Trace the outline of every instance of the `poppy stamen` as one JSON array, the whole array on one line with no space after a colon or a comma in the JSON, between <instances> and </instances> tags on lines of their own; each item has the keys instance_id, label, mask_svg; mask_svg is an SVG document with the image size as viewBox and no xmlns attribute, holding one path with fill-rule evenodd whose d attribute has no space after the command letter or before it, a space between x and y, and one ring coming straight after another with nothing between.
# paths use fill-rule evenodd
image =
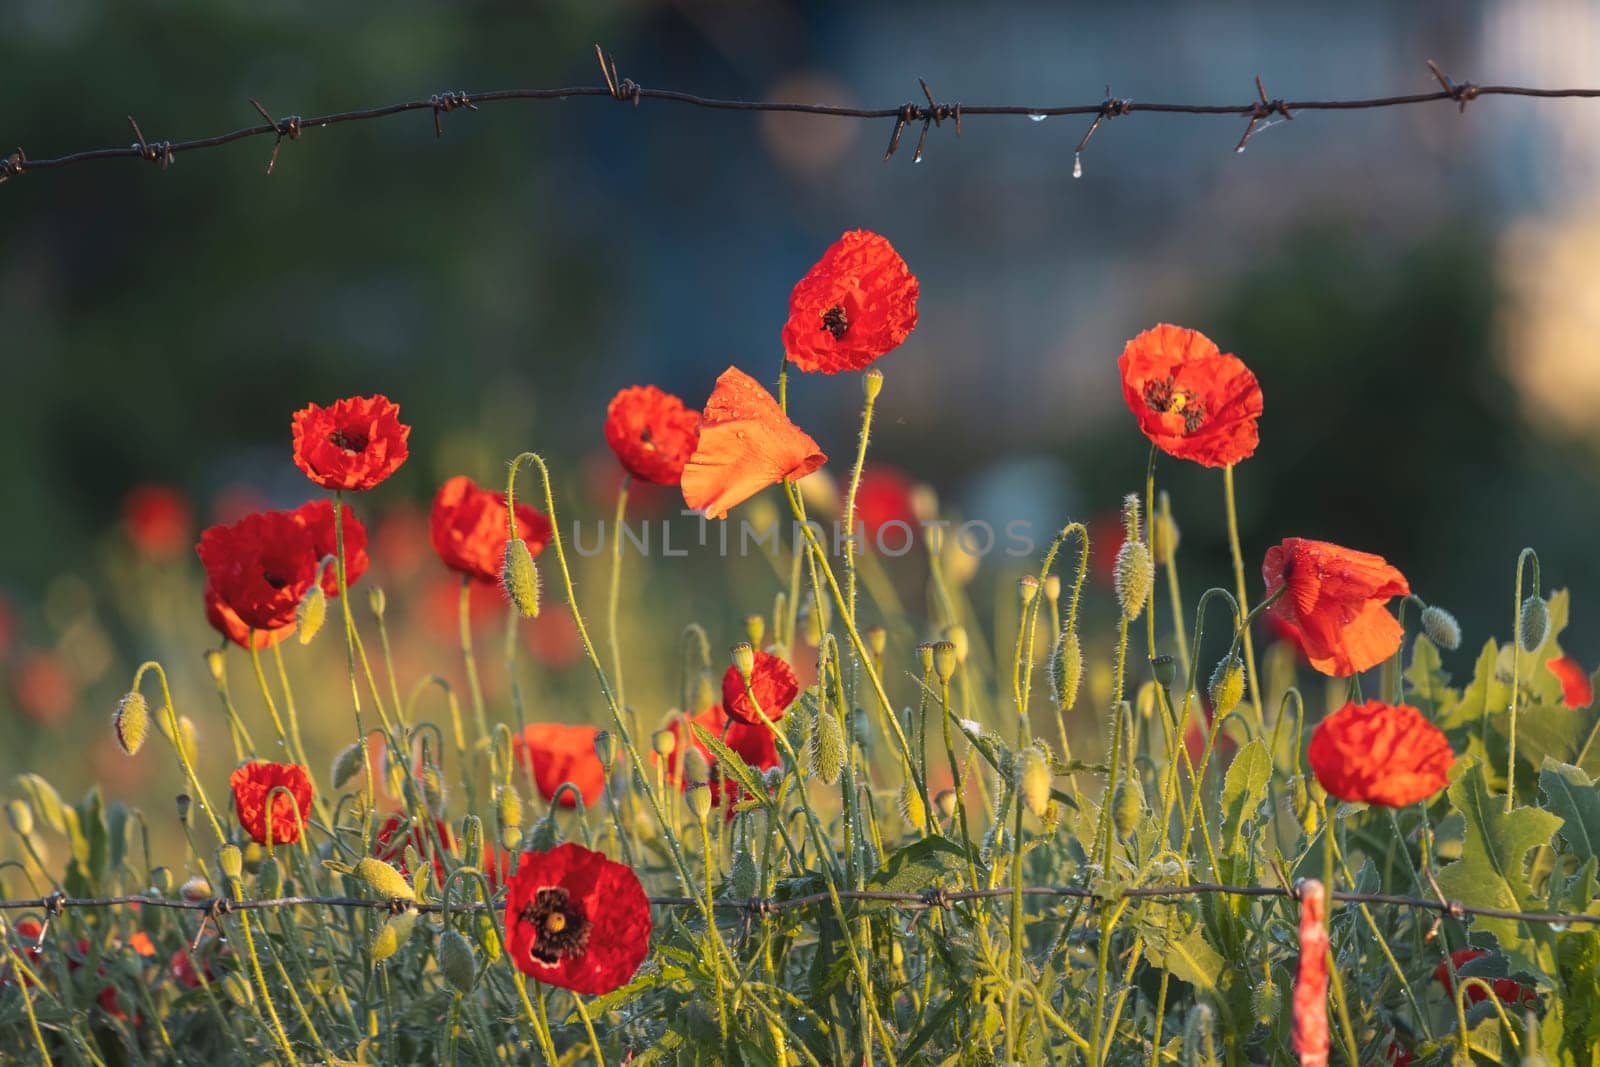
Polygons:
<instances>
[{"instance_id":1,"label":"poppy stamen","mask_svg":"<svg viewBox=\"0 0 1600 1067\"><path fill-rule=\"evenodd\" d=\"M342 449L356 453L363 452L367 447L368 439L365 435L358 433L347 433L341 429L336 429L328 435L329 442Z\"/></svg>"},{"instance_id":2,"label":"poppy stamen","mask_svg":"<svg viewBox=\"0 0 1600 1067\"><path fill-rule=\"evenodd\" d=\"M1185 432L1191 434L1195 432L1203 425L1205 418L1204 405L1197 401L1192 401L1185 405L1183 409Z\"/></svg>"},{"instance_id":3,"label":"poppy stamen","mask_svg":"<svg viewBox=\"0 0 1600 1067\"><path fill-rule=\"evenodd\" d=\"M1145 383L1143 389L1143 397L1147 407L1158 413L1165 413L1172 409L1174 401L1174 379L1170 374L1167 378L1159 380L1150 380Z\"/></svg>"},{"instance_id":4,"label":"poppy stamen","mask_svg":"<svg viewBox=\"0 0 1600 1067\"><path fill-rule=\"evenodd\" d=\"M536 939L528 951L532 959L546 966L556 966L564 957L580 955L586 948L591 924L578 907L572 903L567 888L549 887L538 890L533 901L520 914L520 920L534 927Z\"/></svg>"},{"instance_id":5,"label":"poppy stamen","mask_svg":"<svg viewBox=\"0 0 1600 1067\"><path fill-rule=\"evenodd\" d=\"M849 328L848 316L845 309L839 305L834 305L822 314L822 329L830 333L836 341L841 339Z\"/></svg>"}]
</instances>

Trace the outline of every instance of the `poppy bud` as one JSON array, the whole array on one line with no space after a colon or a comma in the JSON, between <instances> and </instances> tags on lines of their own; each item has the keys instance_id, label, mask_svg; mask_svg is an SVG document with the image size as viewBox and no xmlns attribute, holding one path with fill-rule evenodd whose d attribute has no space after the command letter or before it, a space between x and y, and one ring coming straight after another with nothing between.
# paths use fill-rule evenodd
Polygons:
<instances>
[{"instance_id":1,"label":"poppy bud","mask_svg":"<svg viewBox=\"0 0 1600 1067\"><path fill-rule=\"evenodd\" d=\"M181 885L179 892L182 897L189 900L200 900L210 898L212 894L211 884L204 876L192 876Z\"/></svg>"},{"instance_id":2,"label":"poppy bud","mask_svg":"<svg viewBox=\"0 0 1600 1067\"><path fill-rule=\"evenodd\" d=\"M242 876L243 856L238 846L227 844L218 849L217 860L218 867L228 879L238 879Z\"/></svg>"},{"instance_id":3,"label":"poppy bud","mask_svg":"<svg viewBox=\"0 0 1600 1067\"><path fill-rule=\"evenodd\" d=\"M757 612L746 616L745 623L746 632L750 643L754 646L760 646L765 633L765 617Z\"/></svg>"},{"instance_id":4,"label":"poppy bud","mask_svg":"<svg viewBox=\"0 0 1600 1067\"><path fill-rule=\"evenodd\" d=\"M373 963L382 963L394 956L409 939L414 929L419 913L414 907L409 907L402 912L387 919L374 937L370 950L370 957Z\"/></svg>"},{"instance_id":5,"label":"poppy bud","mask_svg":"<svg viewBox=\"0 0 1600 1067\"><path fill-rule=\"evenodd\" d=\"M866 401L870 404L875 401L881 390L883 381L883 372L874 366L866 369L862 377L862 384Z\"/></svg>"},{"instance_id":6,"label":"poppy bud","mask_svg":"<svg viewBox=\"0 0 1600 1067\"><path fill-rule=\"evenodd\" d=\"M1116 832L1120 840L1127 841L1135 831L1144 812L1145 800L1142 784L1136 777L1128 776L1119 781L1113 799L1113 819Z\"/></svg>"},{"instance_id":7,"label":"poppy bud","mask_svg":"<svg viewBox=\"0 0 1600 1067\"><path fill-rule=\"evenodd\" d=\"M934 642L923 642L915 647L924 676L932 674L934 667Z\"/></svg>"},{"instance_id":8,"label":"poppy bud","mask_svg":"<svg viewBox=\"0 0 1600 1067\"><path fill-rule=\"evenodd\" d=\"M1531 595L1522 604L1520 619L1520 631L1521 645L1524 651L1531 653L1537 650L1543 642L1548 628L1548 606L1544 599L1537 595Z\"/></svg>"},{"instance_id":9,"label":"poppy bud","mask_svg":"<svg viewBox=\"0 0 1600 1067\"><path fill-rule=\"evenodd\" d=\"M34 819L32 810L26 801L19 798L9 801L6 808L7 820L13 830L19 837L27 838L32 836L34 828Z\"/></svg>"},{"instance_id":10,"label":"poppy bud","mask_svg":"<svg viewBox=\"0 0 1600 1067\"><path fill-rule=\"evenodd\" d=\"M418 773L423 800L429 810L438 811L444 806L445 790L441 767L430 761L423 764Z\"/></svg>"},{"instance_id":11,"label":"poppy bud","mask_svg":"<svg viewBox=\"0 0 1600 1067\"><path fill-rule=\"evenodd\" d=\"M1168 654L1161 654L1152 659L1151 663L1153 676L1159 685L1164 689L1170 690L1175 677L1175 669L1173 657Z\"/></svg>"},{"instance_id":12,"label":"poppy bud","mask_svg":"<svg viewBox=\"0 0 1600 1067\"><path fill-rule=\"evenodd\" d=\"M1055 605L1059 601L1062 583L1059 575L1052 573L1046 576L1043 585L1043 591L1048 604Z\"/></svg>"},{"instance_id":13,"label":"poppy bud","mask_svg":"<svg viewBox=\"0 0 1600 1067\"><path fill-rule=\"evenodd\" d=\"M748 684L755 665L755 652L750 642L741 642L732 646L731 657L733 665L743 680Z\"/></svg>"},{"instance_id":14,"label":"poppy bud","mask_svg":"<svg viewBox=\"0 0 1600 1067\"><path fill-rule=\"evenodd\" d=\"M594 747L597 758L608 774L614 766L618 755L618 742L616 736L608 730L602 730L595 735L594 742Z\"/></svg>"},{"instance_id":15,"label":"poppy bud","mask_svg":"<svg viewBox=\"0 0 1600 1067\"><path fill-rule=\"evenodd\" d=\"M815 717L818 704L814 689L809 689L803 698L805 702L805 713L790 712L782 721L786 737L791 747L797 752L810 748L810 724Z\"/></svg>"},{"instance_id":16,"label":"poppy bud","mask_svg":"<svg viewBox=\"0 0 1600 1067\"><path fill-rule=\"evenodd\" d=\"M363 755L361 742L357 741L347 746L336 755L332 764L330 778L335 789L341 788L359 772L362 766Z\"/></svg>"},{"instance_id":17,"label":"poppy bud","mask_svg":"<svg viewBox=\"0 0 1600 1067\"><path fill-rule=\"evenodd\" d=\"M1132 623L1139 617L1151 592L1153 581L1153 568L1148 550L1143 543L1130 539L1123 543L1116 557L1114 580L1115 592L1125 620Z\"/></svg>"},{"instance_id":18,"label":"poppy bud","mask_svg":"<svg viewBox=\"0 0 1600 1067\"><path fill-rule=\"evenodd\" d=\"M1461 630L1458 622L1452 614L1444 609L1430 605L1421 613L1421 627L1432 642L1446 651L1453 651L1459 648L1461 637Z\"/></svg>"},{"instance_id":19,"label":"poppy bud","mask_svg":"<svg viewBox=\"0 0 1600 1067\"><path fill-rule=\"evenodd\" d=\"M221 687L225 682L225 662L222 652L217 649L210 649L205 652L204 657L206 664L215 684Z\"/></svg>"},{"instance_id":20,"label":"poppy bud","mask_svg":"<svg viewBox=\"0 0 1600 1067\"><path fill-rule=\"evenodd\" d=\"M1202 1001L1195 1004L1186 1017L1182 1040L1183 1057L1182 1062L1185 1067L1198 1067L1217 1063L1212 1033L1213 1013L1209 1005Z\"/></svg>"},{"instance_id":21,"label":"poppy bud","mask_svg":"<svg viewBox=\"0 0 1600 1067\"><path fill-rule=\"evenodd\" d=\"M1163 512L1155 512L1150 521L1150 547L1155 560L1159 564L1163 564L1175 554L1181 539L1181 534L1177 525L1170 515Z\"/></svg>"},{"instance_id":22,"label":"poppy bud","mask_svg":"<svg viewBox=\"0 0 1600 1067\"><path fill-rule=\"evenodd\" d=\"M141 748L147 735L149 723L149 710L145 698L136 690L125 695L119 703L114 715L113 724L118 745L126 755L133 756Z\"/></svg>"},{"instance_id":23,"label":"poppy bud","mask_svg":"<svg viewBox=\"0 0 1600 1067\"><path fill-rule=\"evenodd\" d=\"M383 899L392 900L415 900L415 894L411 885L399 871L388 863L374 857L364 857L354 865L350 872Z\"/></svg>"},{"instance_id":24,"label":"poppy bud","mask_svg":"<svg viewBox=\"0 0 1600 1067\"><path fill-rule=\"evenodd\" d=\"M492 745L494 757L493 766L500 768L511 768L513 764L514 742L510 728L504 723L496 723L493 729L493 736Z\"/></svg>"},{"instance_id":25,"label":"poppy bud","mask_svg":"<svg viewBox=\"0 0 1600 1067\"><path fill-rule=\"evenodd\" d=\"M481 865L483 850L483 826L481 818L476 815L469 815L464 818L462 833L462 856L464 864L476 867Z\"/></svg>"},{"instance_id":26,"label":"poppy bud","mask_svg":"<svg viewBox=\"0 0 1600 1067\"><path fill-rule=\"evenodd\" d=\"M689 783L700 783L707 782L710 777L710 767L706 757L698 748L690 748L684 753L683 764L684 780Z\"/></svg>"},{"instance_id":27,"label":"poppy bud","mask_svg":"<svg viewBox=\"0 0 1600 1067\"><path fill-rule=\"evenodd\" d=\"M243 976L241 972L233 971L223 976L221 980L216 983L231 1002L238 1007L247 1007L253 1003L254 992L252 986Z\"/></svg>"},{"instance_id":28,"label":"poppy bud","mask_svg":"<svg viewBox=\"0 0 1600 1067\"><path fill-rule=\"evenodd\" d=\"M369 607L376 619L383 620L386 610L386 595L381 587L374 585L368 588Z\"/></svg>"},{"instance_id":29,"label":"poppy bud","mask_svg":"<svg viewBox=\"0 0 1600 1067\"><path fill-rule=\"evenodd\" d=\"M957 648L954 642L946 639L935 643L933 648L935 671L942 685L948 685L958 664Z\"/></svg>"},{"instance_id":30,"label":"poppy bud","mask_svg":"<svg viewBox=\"0 0 1600 1067\"><path fill-rule=\"evenodd\" d=\"M197 755L197 738L195 726L190 718L186 716L179 716L177 720L177 736L173 744L181 749L183 755L192 766L195 762Z\"/></svg>"},{"instance_id":31,"label":"poppy bud","mask_svg":"<svg viewBox=\"0 0 1600 1067\"><path fill-rule=\"evenodd\" d=\"M1025 574L1018 581L1019 598L1024 607L1030 605L1036 597L1039 591L1040 583L1036 576L1029 574Z\"/></svg>"},{"instance_id":32,"label":"poppy bud","mask_svg":"<svg viewBox=\"0 0 1600 1067\"><path fill-rule=\"evenodd\" d=\"M866 630L863 635L870 655L876 660L881 660L885 653L887 638L887 632L883 626L873 626Z\"/></svg>"},{"instance_id":33,"label":"poppy bud","mask_svg":"<svg viewBox=\"0 0 1600 1067\"><path fill-rule=\"evenodd\" d=\"M759 888L759 874L751 852L747 847L736 850L729 875L729 889L734 899L748 899L756 896Z\"/></svg>"},{"instance_id":34,"label":"poppy bud","mask_svg":"<svg viewBox=\"0 0 1600 1067\"><path fill-rule=\"evenodd\" d=\"M962 666L966 663L970 650L970 641L965 627L958 624L953 624L944 628L941 635L944 640L949 642L954 646L957 664Z\"/></svg>"},{"instance_id":35,"label":"poppy bud","mask_svg":"<svg viewBox=\"0 0 1600 1067\"><path fill-rule=\"evenodd\" d=\"M709 785L704 782L696 782L685 791L685 798L690 812L698 822L703 823L708 819L712 806L712 799Z\"/></svg>"},{"instance_id":36,"label":"poppy bud","mask_svg":"<svg viewBox=\"0 0 1600 1067\"><path fill-rule=\"evenodd\" d=\"M1141 541L1142 516L1141 499L1138 493L1130 493L1124 496L1122 511L1122 520L1126 541Z\"/></svg>"},{"instance_id":37,"label":"poppy bud","mask_svg":"<svg viewBox=\"0 0 1600 1067\"><path fill-rule=\"evenodd\" d=\"M522 617L530 619L538 617L540 609L540 593L538 571L525 541L519 537L507 541L502 571L502 585Z\"/></svg>"},{"instance_id":38,"label":"poppy bud","mask_svg":"<svg viewBox=\"0 0 1600 1067\"><path fill-rule=\"evenodd\" d=\"M852 709L849 716L850 737L854 744L862 749L864 754L868 752L872 734L871 724L867 714L864 709L858 707Z\"/></svg>"},{"instance_id":39,"label":"poppy bud","mask_svg":"<svg viewBox=\"0 0 1600 1067\"><path fill-rule=\"evenodd\" d=\"M1252 991L1252 1010L1254 1017L1261 1025L1270 1026L1273 1021L1279 1018L1282 1008L1279 989L1269 968L1263 981L1256 985Z\"/></svg>"},{"instance_id":40,"label":"poppy bud","mask_svg":"<svg viewBox=\"0 0 1600 1067\"><path fill-rule=\"evenodd\" d=\"M766 769L762 774L762 783L769 792L776 791L781 784L786 773L781 766L775 766Z\"/></svg>"},{"instance_id":41,"label":"poppy bud","mask_svg":"<svg viewBox=\"0 0 1600 1067\"><path fill-rule=\"evenodd\" d=\"M846 750L842 727L836 715L825 707L818 713L815 732L812 737L812 767L819 778L831 785L839 782L846 756Z\"/></svg>"},{"instance_id":42,"label":"poppy bud","mask_svg":"<svg viewBox=\"0 0 1600 1067\"><path fill-rule=\"evenodd\" d=\"M1043 754L1036 747L1028 746L1021 754L1018 763L1016 788L1026 807L1037 818L1042 818L1050 801L1051 779L1050 767Z\"/></svg>"},{"instance_id":43,"label":"poppy bud","mask_svg":"<svg viewBox=\"0 0 1600 1067\"><path fill-rule=\"evenodd\" d=\"M1211 676L1208 687L1208 694L1211 700L1214 714L1219 718L1231 712L1242 700L1245 684L1244 664L1237 655L1230 654L1218 662Z\"/></svg>"},{"instance_id":44,"label":"poppy bud","mask_svg":"<svg viewBox=\"0 0 1600 1067\"><path fill-rule=\"evenodd\" d=\"M497 818L502 831L508 828L520 828L522 824L523 808L520 796L514 786L507 784L499 788L497 799Z\"/></svg>"},{"instance_id":45,"label":"poppy bud","mask_svg":"<svg viewBox=\"0 0 1600 1067\"><path fill-rule=\"evenodd\" d=\"M921 831L926 828L927 807L924 799L912 776L908 773L904 778L899 797L899 810L902 816L914 830Z\"/></svg>"},{"instance_id":46,"label":"poppy bud","mask_svg":"<svg viewBox=\"0 0 1600 1067\"><path fill-rule=\"evenodd\" d=\"M258 895L265 899L271 899L279 896L282 889L282 874L281 869L275 859L268 859L260 865L256 875L256 884Z\"/></svg>"},{"instance_id":47,"label":"poppy bud","mask_svg":"<svg viewBox=\"0 0 1600 1067\"><path fill-rule=\"evenodd\" d=\"M1083 660L1080 641L1076 628L1062 632L1050 659L1050 678L1054 697L1058 707L1063 712L1070 711L1075 704L1081 685L1083 670Z\"/></svg>"},{"instance_id":48,"label":"poppy bud","mask_svg":"<svg viewBox=\"0 0 1600 1067\"><path fill-rule=\"evenodd\" d=\"M652 748L659 757L665 758L671 755L676 747L676 731L669 729L662 729L652 734Z\"/></svg>"},{"instance_id":49,"label":"poppy bud","mask_svg":"<svg viewBox=\"0 0 1600 1067\"><path fill-rule=\"evenodd\" d=\"M472 948L464 936L454 929L446 929L440 936L436 957L439 970L457 991L464 994L470 991L475 983L476 969Z\"/></svg>"},{"instance_id":50,"label":"poppy bud","mask_svg":"<svg viewBox=\"0 0 1600 1067\"><path fill-rule=\"evenodd\" d=\"M159 866L151 869L150 874L150 886L154 893L161 896L165 896L171 893L173 888L173 876L169 867Z\"/></svg>"},{"instance_id":51,"label":"poppy bud","mask_svg":"<svg viewBox=\"0 0 1600 1067\"><path fill-rule=\"evenodd\" d=\"M299 644L308 645L323 625L326 615L326 597L320 583L313 583L301 599L296 610L296 625Z\"/></svg>"}]
</instances>

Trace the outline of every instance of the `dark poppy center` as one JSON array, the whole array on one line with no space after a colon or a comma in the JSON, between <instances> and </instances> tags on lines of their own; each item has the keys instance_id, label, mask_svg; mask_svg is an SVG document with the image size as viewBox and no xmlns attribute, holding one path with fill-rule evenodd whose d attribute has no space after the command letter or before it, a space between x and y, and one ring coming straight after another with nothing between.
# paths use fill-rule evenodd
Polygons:
<instances>
[{"instance_id":1,"label":"dark poppy center","mask_svg":"<svg viewBox=\"0 0 1600 1067\"><path fill-rule=\"evenodd\" d=\"M262 578L272 589L279 590L285 588L289 583L287 579L282 578L270 572L264 572Z\"/></svg>"},{"instance_id":2,"label":"dark poppy center","mask_svg":"<svg viewBox=\"0 0 1600 1067\"><path fill-rule=\"evenodd\" d=\"M1149 409L1160 414L1176 412L1183 414L1185 433L1194 433L1204 424L1206 416L1204 405L1200 400L1191 394L1176 388L1173 376L1169 375L1164 379L1153 379L1145 382L1142 392L1144 401Z\"/></svg>"},{"instance_id":3,"label":"dark poppy center","mask_svg":"<svg viewBox=\"0 0 1600 1067\"><path fill-rule=\"evenodd\" d=\"M336 429L328 435L328 440L339 448L358 453L364 451L368 443L368 438L358 432L347 433L341 429Z\"/></svg>"},{"instance_id":4,"label":"dark poppy center","mask_svg":"<svg viewBox=\"0 0 1600 1067\"><path fill-rule=\"evenodd\" d=\"M524 908L520 915L521 921L533 925L536 939L528 952L534 960L548 966L554 966L566 957L580 955L586 947L592 923L571 900L569 892L560 886L538 889L533 901Z\"/></svg>"},{"instance_id":5,"label":"dark poppy center","mask_svg":"<svg viewBox=\"0 0 1600 1067\"><path fill-rule=\"evenodd\" d=\"M847 314L843 306L835 305L821 315L822 323L822 328L832 334L835 340L840 340L850 327Z\"/></svg>"}]
</instances>

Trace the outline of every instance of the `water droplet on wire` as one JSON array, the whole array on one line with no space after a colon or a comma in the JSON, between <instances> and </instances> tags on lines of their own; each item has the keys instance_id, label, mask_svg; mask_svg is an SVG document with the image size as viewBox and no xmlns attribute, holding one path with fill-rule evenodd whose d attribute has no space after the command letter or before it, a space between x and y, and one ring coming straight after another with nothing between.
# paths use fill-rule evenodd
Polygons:
<instances>
[{"instance_id":1,"label":"water droplet on wire","mask_svg":"<svg viewBox=\"0 0 1600 1067\"><path fill-rule=\"evenodd\" d=\"M1045 121L1049 116L1045 114L1033 113L1028 115L1029 119L1034 122L1037 123Z\"/></svg>"},{"instance_id":2,"label":"water droplet on wire","mask_svg":"<svg viewBox=\"0 0 1600 1067\"><path fill-rule=\"evenodd\" d=\"M1073 179L1081 179L1083 172L1081 161L1081 153L1074 152L1074 163L1072 173Z\"/></svg>"}]
</instances>

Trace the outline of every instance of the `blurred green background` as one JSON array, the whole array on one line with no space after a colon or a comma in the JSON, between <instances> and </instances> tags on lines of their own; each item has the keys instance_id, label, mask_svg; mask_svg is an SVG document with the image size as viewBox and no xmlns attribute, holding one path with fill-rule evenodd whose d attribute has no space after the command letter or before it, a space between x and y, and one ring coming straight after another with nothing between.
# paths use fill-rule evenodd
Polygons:
<instances>
[{"instance_id":1,"label":"blurred green background","mask_svg":"<svg viewBox=\"0 0 1600 1067\"><path fill-rule=\"evenodd\" d=\"M1501 99L1373 112L1297 115L1234 153L1240 120L1142 115L1102 125L1073 180L1072 151L1087 122L990 118L931 133L924 163L880 159L892 125L579 100L495 105L445 116L440 141L426 112L318 131L285 145L269 178L267 138L178 158L169 171L126 159L22 176L0 188L0 479L9 514L0 561L0 720L0 774L37 768L72 793L98 778L117 793L171 795L169 774L112 752L106 717L138 661L155 655L174 668L182 709L219 742L225 735L199 654L209 643L192 551L154 558L130 545L123 515L128 491L151 482L176 489L194 511L185 536L252 505L295 506L313 493L289 459L289 415L307 401L383 391L414 426L412 462L359 507L373 535L373 581L392 591L405 688L432 671L455 677L453 584L426 547L425 507L439 481L460 472L494 484L515 452L538 447L556 460L565 520L609 516L616 473L599 432L606 400L622 385L652 381L698 405L729 362L770 379L790 286L842 230L864 226L888 235L923 282L920 329L889 358L874 455L927 481L961 515L1052 529L1068 518L1104 518L1142 478L1147 449L1120 401L1114 361L1126 339L1159 320L1198 327L1253 366L1267 396L1260 451L1238 473L1247 565L1285 535L1326 538L1388 555L1423 597L1459 614L1467 641L1446 664L1461 673L1488 634L1509 632L1513 561L1524 543L1540 549L1546 584L1576 589L1567 649L1592 668L1600 658L1600 616L1585 607L1594 580L1600 337L1600 103ZM923 76L942 100L1048 104L1118 97L1215 102L1249 99L1254 74L1286 98L1431 91L1426 59L1477 83L1591 84L1600 12L1583 4L1521 2L1396 9L1382 4L1091 5L731 2L400 5L368 18L331 6L12 0L0 4L0 146L39 157L130 141L130 113L152 140L196 136L257 122L250 96L278 115L343 110L460 89L597 84L596 40L635 81L710 95L889 105L916 97ZM726 566L697 552L689 560L630 565L627 629L642 701L666 706L681 625L699 618L722 648L779 587L759 558ZM1220 474L1165 461L1158 470L1182 527L1186 595L1228 579ZM536 715L581 720L600 710L569 630L556 616L526 634ZM795 414L843 471L854 442L859 383L843 375L794 383ZM335 745L348 729L337 683L343 655L333 634L306 652L302 701ZM1016 561L995 559L973 589L1005 589ZM598 612L605 571L593 565L579 587ZM480 643L499 657L499 614L490 604ZM901 576L912 616L921 615L919 579ZM234 656L233 688L249 695L247 668ZM208 747L219 781L229 753Z\"/></svg>"}]
</instances>

